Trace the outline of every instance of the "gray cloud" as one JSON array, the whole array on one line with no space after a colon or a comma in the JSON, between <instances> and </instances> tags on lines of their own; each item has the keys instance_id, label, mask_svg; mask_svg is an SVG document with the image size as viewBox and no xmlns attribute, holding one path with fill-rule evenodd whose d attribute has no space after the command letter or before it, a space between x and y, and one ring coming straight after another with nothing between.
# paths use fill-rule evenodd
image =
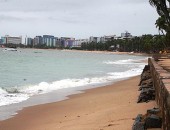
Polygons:
<instances>
[{"instance_id":1,"label":"gray cloud","mask_svg":"<svg viewBox=\"0 0 170 130\"><path fill-rule=\"evenodd\" d=\"M99 7L99 8L103 6L112 5L113 8L117 5L133 4L140 3L146 3L146 0L143 1L139 0L106 0L108 1L102 0L93 0L89 1L85 0L2 0L0 1L2 6L1 6L0 10L11 11L40 11L59 10L63 11L68 10L75 10L82 9L95 8Z\"/></svg>"},{"instance_id":2,"label":"gray cloud","mask_svg":"<svg viewBox=\"0 0 170 130\"><path fill-rule=\"evenodd\" d=\"M16 21L16 22L21 20L23 19L11 16L0 15L0 22L5 21Z\"/></svg>"},{"instance_id":3,"label":"gray cloud","mask_svg":"<svg viewBox=\"0 0 170 130\"><path fill-rule=\"evenodd\" d=\"M148 0L93 0L89 1L85 0L0 0L0 23L4 22L0 26L1 30L0 35L4 35L4 32L10 34L23 35L27 34L31 36L42 34L46 33L58 36L71 36L79 38L85 38L91 35L99 36L104 35L110 35L115 34L119 35L122 31L126 30L130 31L133 35L140 35L146 33L157 33L157 30L154 25L155 21L158 17L154 8L149 5ZM15 29L16 26L20 26L20 29Z\"/></svg>"}]
</instances>

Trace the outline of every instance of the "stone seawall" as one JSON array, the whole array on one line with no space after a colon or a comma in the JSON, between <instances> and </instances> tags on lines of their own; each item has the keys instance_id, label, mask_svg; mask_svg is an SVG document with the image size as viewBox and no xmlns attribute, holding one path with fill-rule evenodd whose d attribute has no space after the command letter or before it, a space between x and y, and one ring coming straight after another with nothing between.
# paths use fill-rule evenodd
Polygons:
<instances>
[{"instance_id":1,"label":"stone seawall","mask_svg":"<svg viewBox=\"0 0 170 130\"><path fill-rule=\"evenodd\" d=\"M149 58L148 60L148 64L150 67L151 74L153 79L153 84L155 89L156 97L156 101L160 110L161 110L162 120L162 129L165 130L170 130L170 72L167 71L161 67L162 66L158 64L153 58Z\"/></svg>"}]
</instances>

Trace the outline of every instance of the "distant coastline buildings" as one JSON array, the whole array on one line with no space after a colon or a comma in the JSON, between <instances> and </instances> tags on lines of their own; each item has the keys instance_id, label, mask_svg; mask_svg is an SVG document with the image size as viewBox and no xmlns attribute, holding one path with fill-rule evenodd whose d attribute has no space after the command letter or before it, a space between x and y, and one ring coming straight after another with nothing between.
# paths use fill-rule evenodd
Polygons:
<instances>
[{"instance_id":1,"label":"distant coastline buildings","mask_svg":"<svg viewBox=\"0 0 170 130\"><path fill-rule=\"evenodd\" d=\"M7 36L2 36L0 40L0 44L17 44L15 45L21 44L25 45L29 47L38 47L43 46L45 49L45 47L50 48L68 48L81 47L82 43L92 43L90 42L99 43L105 43L114 39L120 39L133 38L133 36L128 32L124 32L126 33L121 33L121 36L112 35L99 37L96 37L92 36L88 38L90 39L78 39L67 37L56 37L52 35L35 36L34 38L33 38L26 36L23 43L22 40L23 40L21 36L19 37L14 37L6 35Z\"/></svg>"},{"instance_id":2,"label":"distant coastline buildings","mask_svg":"<svg viewBox=\"0 0 170 130\"><path fill-rule=\"evenodd\" d=\"M2 39L0 40L2 44L22 44L22 37L21 36L19 37L12 37L8 35L5 36L0 38Z\"/></svg>"},{"instance_id":3,"label":"distant coastline buildings","mask_svg":"<svg viewBox=\"0 0 170 130\"><path fill-rule=\"evenodd\" d=\"M131 32L130 34L127 30L125 33L121 33L121 36L123 39L130 38L128 39L132 38Z\"/></svg>"}]
</instances>

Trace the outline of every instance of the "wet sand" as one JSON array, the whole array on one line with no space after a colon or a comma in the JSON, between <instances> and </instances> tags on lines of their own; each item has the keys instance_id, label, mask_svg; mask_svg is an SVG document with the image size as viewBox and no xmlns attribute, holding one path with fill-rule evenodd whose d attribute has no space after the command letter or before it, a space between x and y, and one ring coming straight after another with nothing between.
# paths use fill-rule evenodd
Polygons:
<instances>
[{"instance_id":1,"label":"wet sand","mask_svg":"<svg viewBox=\"0 0 170 130\"><path fill-rule=\"evenodd\" d=\"M72 52L76 52L89 53L99 53L110 54L123 55L130 55L143 56L152 56L150 54L144 53L138 52L140 53L130 52L126 52L112 51L96 51L98 50L93 51L83 50L76 50L72 49L74 50L65 49L63 50L59 50L61 51Z\"/></svg>"},{"instance_id":2,"label":"wet sand","mask_svg":"<svg viewBox=\"0 0 170 130\"><path fill-rule=\"evenodd\" d=\"M139 76L126 80L117 82L111 85L105 86L98 88L87 90L83 93L70 96L70 98L66 100L58 102L35 106L26 108L21 111L14 117L4 121L0 121L0 130L131 130L132 126L134 122L133 118L135 118L139 114L145 114L147 109L151 108L156 107L155 101L147 103L143 103L137 104L136 102L139 94L138 89L138 85L140 78Z\"/></svg>"}]
</instances>

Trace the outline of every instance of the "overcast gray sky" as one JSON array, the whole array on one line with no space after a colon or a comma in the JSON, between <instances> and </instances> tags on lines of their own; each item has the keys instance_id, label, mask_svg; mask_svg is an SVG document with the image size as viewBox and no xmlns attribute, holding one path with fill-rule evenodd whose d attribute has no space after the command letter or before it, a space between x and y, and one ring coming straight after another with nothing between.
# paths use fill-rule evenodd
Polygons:
<instances>
[{"instance_id":1,"label":"overcast gray sky","mask_svg":"<svg viewBox=\"0 0 170 130\"><path fill-rule=\"evenodd\" d=\"M153 34L157 34L158 32L155 26L155 22L158 17L155 9L149 5L148 0L0 0L0 37L7 34L13 36L18 36L20 35L33 37L37 35L51 34L58 37L65 36L79 38L87 38L91 36L116 35L119 36L121 32L129 31L132 35Z\"/></svg>"}]
</instances>

